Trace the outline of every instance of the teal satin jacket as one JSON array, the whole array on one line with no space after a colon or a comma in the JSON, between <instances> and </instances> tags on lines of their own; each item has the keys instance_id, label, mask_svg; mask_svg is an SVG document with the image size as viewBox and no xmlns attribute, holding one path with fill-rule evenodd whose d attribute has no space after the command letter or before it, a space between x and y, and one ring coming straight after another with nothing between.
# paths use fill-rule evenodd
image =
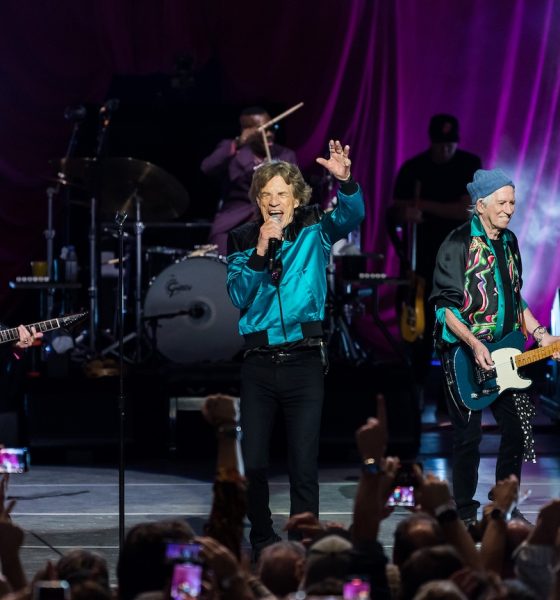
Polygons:
<instances>
[{"instance_id":1,"label":"teal satin jacket","mask_svg":"<svg viewBox=\"0 0 560 600\"><path fill-rule=\"evenodd\" d=\"M332 245L358 227L364 216L364 205L363 196L358 184L352 180L340 186L337 206L332 212L325 212L316 206L306 206L297 208L294 213L294 219L285 229L279 255L282 263L282 272L279 285L275 285L266 266L267 258L258 256L255 251L262 221L245 224L231 231L228 238L227 267L227 290L234 305L240 309L239 332L245 337L246 347L283 344L321 335L321 323L324 318L325 302L327 291L326 268L329 262Z\"/></svg>"}]
</instances>

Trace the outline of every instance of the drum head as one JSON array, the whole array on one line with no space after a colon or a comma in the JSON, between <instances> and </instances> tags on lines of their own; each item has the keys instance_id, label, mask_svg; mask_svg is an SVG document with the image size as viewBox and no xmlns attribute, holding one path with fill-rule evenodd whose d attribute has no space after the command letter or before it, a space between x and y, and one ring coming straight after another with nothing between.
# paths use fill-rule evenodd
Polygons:
<instances>
[{"instance_id":1,"label":"drum head","mask_svg":"<svg viewBox=\"0 0 560 600\"><path fill-rule=\"evenodd\" d=\"M153 281L146 295L144 309L144 318L158 317L156 331L156 345L159 352L173 362L184 364L205 361L225 360L232 359L241 348L243 340L238 332L239 311L232 305L226 290L226 265L224 259L208 257L196 257L185 259L164 269ZM146 327L151 328L149 320Z\"/></svg>"}]
</instances>

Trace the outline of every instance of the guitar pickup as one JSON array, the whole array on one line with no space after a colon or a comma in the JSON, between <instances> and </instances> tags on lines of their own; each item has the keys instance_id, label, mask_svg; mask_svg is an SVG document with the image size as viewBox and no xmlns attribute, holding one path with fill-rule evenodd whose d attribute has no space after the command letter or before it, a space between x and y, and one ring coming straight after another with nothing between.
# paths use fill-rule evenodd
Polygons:
<instances>
[{"instance_id":1,"label":"guitar pickup","mask_svg":"<svg viewBox=\"0 0 560 600\"><path fill-rule=\"evenodd\" d=\"M496 379L497 375L496 369L486 370L481 368L477 366L475 370L475 377L477 384L481 385L490 380Z\"/></svg>"}]
</instances>

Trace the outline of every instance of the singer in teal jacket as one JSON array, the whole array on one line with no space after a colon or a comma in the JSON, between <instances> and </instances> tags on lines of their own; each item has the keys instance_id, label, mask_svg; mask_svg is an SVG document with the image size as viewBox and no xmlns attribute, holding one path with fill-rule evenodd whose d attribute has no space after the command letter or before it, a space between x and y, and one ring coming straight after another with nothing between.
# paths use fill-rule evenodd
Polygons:
<instances>
[{"instance_id":1,"label":"singer in teal jacket","mask_svg":"<svg viewBox=\"0 0 560 600\"><path fill-rule=\"evenodd\" d=\"M249 194L262 213L260 221L246 224L230 232L228 242L227 289L233 304L240 309L239 330L245 341L245 353L241 373L241 410L242 446L248 483L248 517L251 523L250 539L255 560L263 548L279 539L272 527L267 476L269 444L276 411L281 408L286 426L290 485L290 514L311 511L318 516L319 500L317 460L323 393L323 357L322 327L327 289L326 271L332 245L358 227L364 216L364 203L360 187L351 177L349 147L331 139L328 159L316 159L340 183L337 206L332 212L325 212L315 206L307 206L312 192L295 164L275 160L256 169Z\"/></svg>"},{"instance_id":2,"label":"singer in teal jacket","mask_svg":"<svg viewBox=\"0 0 560 600\"><path fill-rule=\"evenodd\" d=\"M292 221L283 228L281 245L277 254L282 266L281 279L278 286L267 267L267 256L259 256L256 251L260 228L264 221L249 223L230 232L228 244L227 290L233 303L241 312L238 331L244 336L247 349L256 345L273 345L296 341L306 336L305 332L311 329L321 335L320 325L324 318L327 285L325 273L333 243L347 235L358 227L364 216L364 204L360 186L353 179L341 184L337 195L338 201L337 206L332 212L323 212L317 205L307 206L301 205L295 209Z\"/></svg>"}]
</instances>

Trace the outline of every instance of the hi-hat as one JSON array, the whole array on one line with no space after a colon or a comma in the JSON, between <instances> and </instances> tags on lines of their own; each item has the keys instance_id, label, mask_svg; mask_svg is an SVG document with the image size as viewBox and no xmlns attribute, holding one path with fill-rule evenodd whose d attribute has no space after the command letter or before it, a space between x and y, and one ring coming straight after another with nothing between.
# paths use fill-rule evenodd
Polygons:
<instances>
[{"instance_id":1,"label":"hi-hat","mask_svg":"<svg viewBox=\"0 0 560 600\"><path fill-rule=\"evenodd\" d=\"M99 158L77 158L61 159L50 161L56 171L55 180L61 184L87 190L99 201L100 213L111 219L117 211L126 211L130 220L136 219L136 201L140 204L142 220L151 221L174 219L182 215L188 206L189 198L187 191L177 179L163 169L149 162L127 157Z\"/></svg>"}]
</instances>

